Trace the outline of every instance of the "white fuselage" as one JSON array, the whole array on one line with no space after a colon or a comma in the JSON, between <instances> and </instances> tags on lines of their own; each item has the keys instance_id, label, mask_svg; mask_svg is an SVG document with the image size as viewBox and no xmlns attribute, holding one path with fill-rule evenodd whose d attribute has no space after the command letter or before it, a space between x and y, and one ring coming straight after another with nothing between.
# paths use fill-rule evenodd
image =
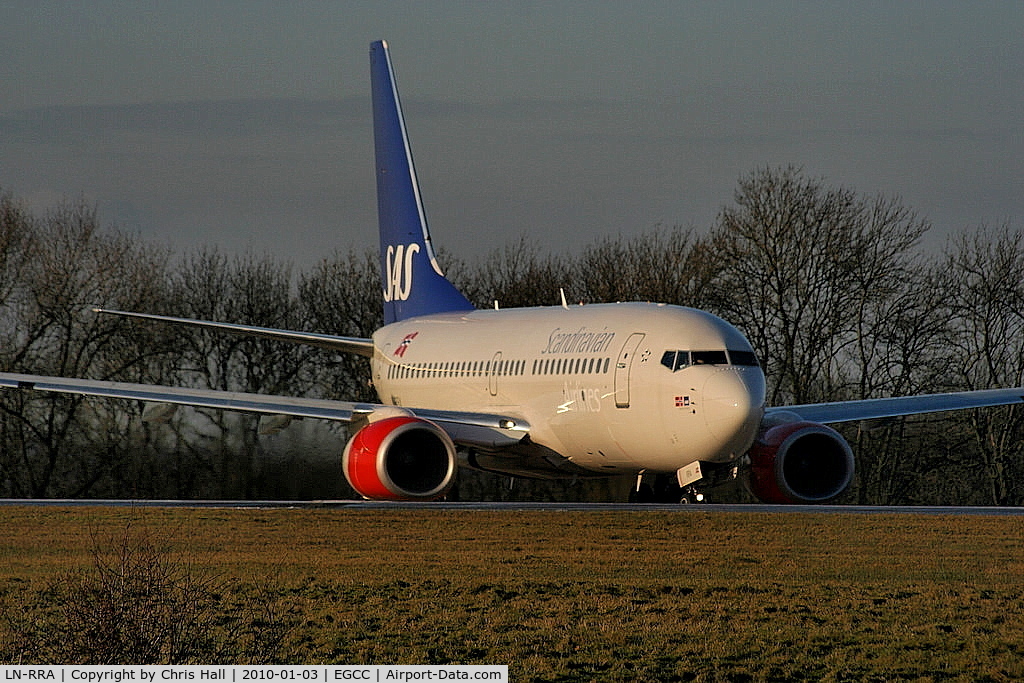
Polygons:
<instances>
[{"instance_id":1,"label":"white fuselage","mask_svg":"<svg viewBox=\"0 0 1024 683\"><path fill-rule=\"evenodd\" d=\"M721 319L700 310L665 305L636 303L478 311L431 315L387 325L374 334L373 381L382 403L412 408L498 413L525 420L530 426L530 442L557 453L583 469L598 473L673 472L696 461L729 462L745 452L754 439L765 408L765 381L749 343L739 331Z\"/></svg>"}]
</instances>

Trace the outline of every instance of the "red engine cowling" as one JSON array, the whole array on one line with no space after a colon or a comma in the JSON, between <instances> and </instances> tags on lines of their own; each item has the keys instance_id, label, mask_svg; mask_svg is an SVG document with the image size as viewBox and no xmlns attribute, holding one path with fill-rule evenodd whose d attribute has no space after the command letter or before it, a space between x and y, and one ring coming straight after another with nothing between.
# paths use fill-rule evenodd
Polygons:
<instances>
[{"instance_id":1,"label":"red engine cowling","mask_svg":"<svg viewBox=\"0 0 1024 683\"><path fill-rule=\"evenodd\" d=\"M444 496L455 482L456 466L455 447L447 433L433 423L419 418L401 416L388 418L363 427L349 441L343 454L343 470L350 485L365 498L375 500L432 500Z\"/></svg>"},{"instance_id":2,"label":"red engine cowling","mask_svg":"<svg viewBox=\"0 0 1024 683\"><path fill-rule=\"evenodd\" d=\"M752 493L765 503L820 503L829 501L845 491L852 480L854 471L854 457L850 446L839 433L827 426L810 422L790 422L771 427L761 434L749 452L750 462L748 485Z\"/></svg>"}]
</instances>

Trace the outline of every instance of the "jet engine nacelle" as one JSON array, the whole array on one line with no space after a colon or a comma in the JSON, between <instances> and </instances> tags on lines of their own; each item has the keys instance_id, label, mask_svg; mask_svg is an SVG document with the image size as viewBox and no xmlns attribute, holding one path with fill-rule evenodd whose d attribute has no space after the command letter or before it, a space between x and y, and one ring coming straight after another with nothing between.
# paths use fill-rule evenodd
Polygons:
<instances>
[{"instance_id":1,"label":"jet engine nacelle","mask_svg":"<svg viewBox=\"0 0 1024 683\"><path fill-rule=\"evenodd\" d=\"M343 457L343 470L350 485L365 498L375 500L432 500L443 496L454 483L456 471L456 455L454 445L447 433L432 422L413 417L399 416L371 423L359 430L346 445Z\"/></svg>"},{"instance_id":2,"label":"jet engine nacelle","mask_svg":"<svg viewBox=\"0 0 1024 683\"><path fill-rule=\"evenodd\" d=\"M840 434L831 428L821 424L797 421L780 424L769 428L761 434L749 452L750 462L748 485L752 493L765 503L822 503L831 500L846 490L852 480L854 471L854 457L850 446Z\"/></svg>"}]
</instances>

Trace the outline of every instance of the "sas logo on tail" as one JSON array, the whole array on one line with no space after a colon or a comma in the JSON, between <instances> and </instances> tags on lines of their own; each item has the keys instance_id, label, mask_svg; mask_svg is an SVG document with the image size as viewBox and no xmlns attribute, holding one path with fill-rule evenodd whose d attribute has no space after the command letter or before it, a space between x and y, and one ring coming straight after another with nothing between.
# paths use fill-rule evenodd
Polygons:
<instances>
[{"instance_id":1,"label":"sas logo on tail","mask_svg":"<svg viewBox=\"0 0 1024 683\"><path fill-rule=\"evenodd\" d=\"M415 254L420 251L420 244L413 243L408 245L388 246L386 252L384 302L408 300L411 292L413 281L413 259Z\"/></svg>"}]
</instances>

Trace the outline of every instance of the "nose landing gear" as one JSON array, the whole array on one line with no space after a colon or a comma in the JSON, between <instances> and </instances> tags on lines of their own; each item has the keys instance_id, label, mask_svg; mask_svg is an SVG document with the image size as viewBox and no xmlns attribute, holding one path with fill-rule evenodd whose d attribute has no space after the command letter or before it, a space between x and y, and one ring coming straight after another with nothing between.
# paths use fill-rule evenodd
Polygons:
<instances>
[{"instance_id":1,"label":"nose landing gear","mask_svg":"<svg viewBox=\"0 0 1024 683\"><path fill-rule=\"evenodd\" d=\"M736 479L739 470L734 463L724 464L702 462L693 464L684 469L682 477L679 473L642 473L637 475L636 484L630 494L629 503L693 504L709 502L708 490ZM681 485L680 479L687 483Z\"/></svg>"},{"instance_id":2,"label":"nose landing gear","mask_svg":"<svg viewBox=\"0 0 1024 683\"><path fill-rule=\"evenodd\" d=\"M708 502L706 494L697 489L697 487L691 485L682 488L681 496L678 502L681 504L692 504Z\"/></svg>"},{"instance_id":3,"label":"nose landing gear","mask_svg":"<svg viewBox=\"0 0 1024 683\"><path fill-rule=\"evenodd\" d=\"M655 475L638 475L637 484L631 492L629 502L642 504L649 503L667 503L690 504L708 502L707 497L703 490L695 484L680 486L674 474L657 474Z\"/></svg>"}]
</instances>

